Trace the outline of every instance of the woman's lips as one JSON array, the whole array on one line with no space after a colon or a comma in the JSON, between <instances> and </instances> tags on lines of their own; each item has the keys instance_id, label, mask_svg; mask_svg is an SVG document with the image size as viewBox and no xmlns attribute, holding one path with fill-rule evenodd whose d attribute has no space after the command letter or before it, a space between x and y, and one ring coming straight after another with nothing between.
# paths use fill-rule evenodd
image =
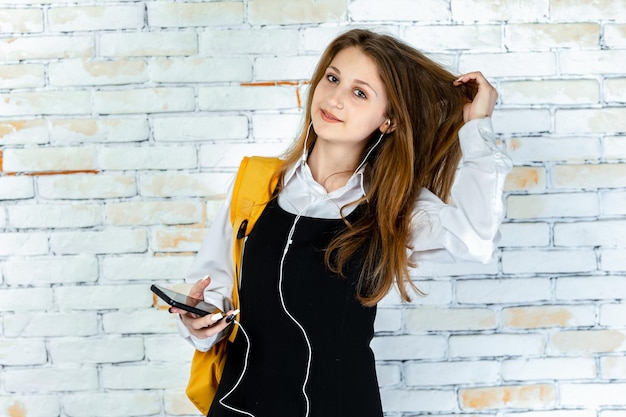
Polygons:
<instances>
[{"instance_id":1,"label":"woman's lips","mask_svg":"<svg viewBox=\"0 0 626 417\"><path fill-rule=\"evenodd\" d=\"M330 123L338 123L342 121L333 115L333 114L323 110L321 110L320 113L323 120Z\"/></svg>"}]
</instances>

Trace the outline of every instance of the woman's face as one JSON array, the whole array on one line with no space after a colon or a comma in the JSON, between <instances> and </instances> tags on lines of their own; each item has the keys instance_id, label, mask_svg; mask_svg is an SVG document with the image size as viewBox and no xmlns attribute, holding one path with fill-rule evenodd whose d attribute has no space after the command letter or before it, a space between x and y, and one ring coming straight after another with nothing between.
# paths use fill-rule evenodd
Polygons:
<instances>
[{"instance_id":1,"label":"woman's face","mask_svg":"<svg viewBox=\"0 0 626 417\"><path fill-rule=\"evenodd\" d=\"M334 57L314 91L311 110L313 126L319 140L328 141L334 144L345 144L354 145L357 150L365 147L366 141L375 130L385 131L388 127L385 114L388 102L385 87L379 75L378 68L373 60L355 47L349 47L341 51Z\"/></svg>"}]
</instances>

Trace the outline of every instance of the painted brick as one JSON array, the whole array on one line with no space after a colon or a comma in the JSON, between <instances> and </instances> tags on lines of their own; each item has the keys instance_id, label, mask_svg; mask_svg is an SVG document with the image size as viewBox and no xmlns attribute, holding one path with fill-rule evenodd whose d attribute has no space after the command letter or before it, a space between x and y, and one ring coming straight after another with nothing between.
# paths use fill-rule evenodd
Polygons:
<instances>
[{"instance_id":1,"label":"painted brick","mask_svg":"<svg viewBox=\"0 0 626 417\"><path fill-rule=\"evenodd\" d=\"M527 219L540 218L563 217L586 217L599 215L600 208L598 196L594 193L559 193L557 194L509 195L506 199L506 217L510 219Z\"/></svg>"},{"instance_id":2,"label":"painted brick","mask_svg":"<svg viewBox=\"0 0 626 417\"><path fill-rule=\"evenodd\" d=\"M95 167L95 149L86 147L56 147L52 148L39 148L7 149L3 152L4 156L4 170L12 172L36 172L59 171L88 170L93 170Z\"/></svg>"},{"instance_id":3,"label":"painted brick","mask_svg":"<svg viewBox=\"0 0 626 417\"><path fill-rule=\"evenodd\" d=\"M524 334L512 334L498 333L500 334L476 335L451 335L449 341L449 356L455 358L475 358L501 356L521 356L538 355L542 354L545 341L543 335L530 333Z\"/></svg>"},{"instance_id":4,"label":"painted brick","mask_svg":"<svg viewBox=\"0 0 626 417\"><path fill-rule=\"evenodd\" d=\"M16 116L44 114L47 115L76 115L89 113L91 102L91 93L88 91L70 91L53 90L47 91L33 92L29 91L21 92L13 92L6 94L0 94L0 113L7 116Z\"/></svg>"},{"instance_id":5,"label":"painted brick","mask_svg":"<svg viewBox=\"0 0 626 417\"><path fill-rule=\"evenodd\" d=\"M131 142L144 141L149 139L150 134L148 122L147 118L96 118L66 119L50 120L49 127L51 141L60 144L70 143L113 142Z\"/></svg>"},{"instance_id":6,"label":"painted brick","mask_svg":"<svg viewBox=\"0 0 626 417\"><path fill-rule=\"evenodd\" d=\"M24 366L44 364L47 362L46 344L44 340L28 339L12 339L4 336L0 343L0 365L5 366Z\"/></svg>"},{"instance_id":7,"label":"painted brick","mask_svg":"<svg viewBox=\"0 0 626 417\"><path fill-rule=\"evenodd\" d=\"M426 261L420 262L417 268L417 274L422 276L431 277L453 276L462 275L479 275L483 276L488 275L494 275L498 273L498 267L496 259L492 259L489 263L471 262L464 262L460 261L453 263L444 263L428 262Z\"/></svg>"},{"instance_id":8,"label":"painted brick","mask_svg":"<svg viewBox=\"0 0 626 417\"><path fill-rule=\"evenodd\" d=\"M142 175L139 179L139 188L141 196L152 197L194 197L223 198L225 194L227 186L233 181L235 175L228 173L224 174L220 173L202 173L198 174L172 174Z\"/></svg>"},{"instance_id":9,"label":"painted brick","mask_svg":"<svg viewBox=\"0 0 626 417\"><path fill-rule=\"evenodd\" d=\"M134 57L165 56L187 56L197 53L198 49L198 40L195 32L191 31L154 31L152 32L124 32L102 33L99 38L100 42L100 55L106 57Z\"/></svg>"},{"instance_id":10,"label":"painted brick","mask_svg":"<svg viewBox=\"0 0 626 417\"><path fill-rule=\"evenodd\" d=\"M0 69L0 89L27 88L43 87L45 84L45 69L43 65L35 64L18 64L14 65L3 65Z\"/></svg>"},{"instance_id":11,"label":"painted brick","mask_svg":"<svg viewBox=\"0 0 626 417\"><path fill-rule=\"evenodd\" d=\"M36 59L40 59L83 58L92 56L94 49L94 40L93 36L86 36L72 35L70 36L40 36L24 37L8 39L0 39L0 59L6 62Z\"/></svg>"},{"instance_id":12,"label":"painted brick","mask_svg":"<svg viewBox=\"0 0 626 417\"><path fill-rule=\"evenodd\" d=\"M276 2L272 0L250 0L247 4L249 20L252 25L293 24L331 22L336 22L341 20L346 17L346 4L343 2L339 2L331 0L308 0L297 2Z\"/></svg>"},{"instance_id":13,"label":"painted brick","mask_svg":"<svg viewBox=\"0 0 626 417\"><path fill-rule=\"evenodd\" d=\"M0 200L9 200L28 199L34 197L33 179L26 177L0 177Z\"/></svg>"},{"instance_id":14,"label":"painted brick","mask_svg":"<svg viewBox=\"0 0 626 417\"><path fill-rule=\"evenodd\" d=\"M506 251L502 253L502 269L504 273L511 274L559 273L567 273L588 272L596 270L596 256L593 250L533 250L519 251Z\"/></svg>"},{"instance_id":15,"label":"painted brick","mask_svg":"<svg viewBox=\"0 0 626 417\"><path fill-rule=\"evenodd\" d=\"M601 260L600 261L601 266L601 270L608 271L626 271L626 250L622 249L609 249L607 250L601 250L600 253Z\"/></svg>"},{"instance_id":16,"label":"painted brick","mask_svg":"<svg viewBox=\"0 0 626 417\"><path fill-rule=\"evenodd\" d=\"M505 43L507 50L514 51L525 51L550 50L555 48L590 49L599 47L600 43L600 24L594 23L564 23L556 24L535 23L531 24L510 24L505 27Z\"/></svg>"},{"instance_id":17,"label":"painted brick","mask_svg":"<svg viewBox=\"0 0 626 417\"><path fill-rule=\"evenodd\" d=\"M531 110L504 110L494 112L493 121L494 130L498 133L512 134L546 132L551 131L552 121L552 117L549 110L544 109Z\"/></svg>"},{"instance_id":18,"label":"painted brick","mask_svg":"<svg viewBox=\"0 0 626 417\"><path fill-rule=\"evenodd\" d=\"M163 398L165 411L167 413L175 416L180 415L192 415L198 413L197 408L188 400L186 395L183 390L166 389L163 394Z\"/></svg>"},{"instance_id":19,"label":"painted brick","mask_svg":"<svg viewBox=\"0 0 626 417\"><path fill-rule=\"evenodd\" d=\"M38 191L41 196L50 199L75 199L110 198L129 197L137 195L137 189L134 177L127 175L114 175L102 174L98 175L90 174L77 174L73 175L55 175L39 177L37 180Z\"/></svg>"},{"instance_id":20,"label":"painted brick","mask_svg":"<svg viewBox=\"0 0 626 417\"><path fill-rule=\"evenodd\" d=\"M78 255L80 256L65 256L61 257L49 256L30 258L11 258L4 262L3 271L6 282L9 286L28 285L39 285L65 283L90 282L94 282L98 280L98 262L96 258L92 256Z\"/></svg>"},{"instance_id":21,"label":"painted brick","mask_svg":"<svg viewBox=\"0 0 626 417\"><path fill-rule=\"evenodd\" d=\"M136 255L123 255L119 256L102 258L101 267L101 280L107 282L119 282L139 280L140 281L153 281L174 279L180 280L186 276L187 271L191 265L192 260L191 256L162 257L156 256L148 257Z\"/></svg>"},{"instance_id":22,"label":"painted brick","mask_svg":"<svg viewBox=\"0 0 626 417\"><path fill-rule=\"evenodd\" d=\"M56 254L94 254L117 253L144 252L147 248L147 236L145 230L135 229L109 228L102 231L85 231L57 232L52 234L50 238L50 246L52 251Z\"/></svg>"},{"instance_id":23,"label":"painted brick","mask_svg":"<svg viewBox=\"0 0 626 417\"><path fill-rule=\"evenodd\" d=\"M150 361L163 362L179 362L184 359L187 363L191 359L194 353L194 347L189 343L181 343L180 337L176 334L172 334L152 336L146 338L136 339L143 342L139 346L145 346L145 358Z\"/></svg>"},{"instance_id":24,"label":"painted brick","mask_svg":"<svg viewBox=\"0 0 626 417\"><path fill-rule=\"evenodd\" d=\"M53 296L51 288L4 288L0 290L0 311L5 312L47 311L53 308Z\"/></svg>"},{"instance_id":25,"label":"painted brick","mask_svg":"<svg viewBox=\"0 0 626 417\"><path fill-rule=\"evenodd\" d=\"M288 86L240 87L207 87L198 89L198 103L200 110L205 111L253 110L276 110L297 108L297 103L296 88L293 86Z\"/></svg>"},{"instance_id":26,"label":"painted brick","mask_svg":"<svg viewBox=\"0 0 626 417\"><path fill-rule=\"evenodd\" d=\"M195 106L193 89L189 88L158 88L146 88L126 90L110 91L98 91L94 92L94 101L93 108L96 113L105 114L155 113L185 111L193 110Z\"/></svg>"},{"instance_id":27,"label":"painted brick","mask_svg":"<svg viewBox=\"0 0 626 417\"><path fill-rule=\"evenodd\" d=\"M588 357L583 357L579 358L552 358L530 359L511 359L502 361L502 378L506 381L522 381L545 380L568 380L591 379L595 378L596 374L596 368L595 359Z\"/></svg>"},{"instance_id":28,"label":"painted brick","mask_svg":"<svg viewBox=\"0 0 626 417\"><path fill-rule=\"evenodd\" d=\"M412 305L417 306L449 305L452 301L452 284L448 281L437 281L420 279L421 277L416 278L412 273L413 281L424 295L415 294L411 293L412 301ZM396 292L392 291L383 299L380 305L382 306L389 305L405 305L399 299Z\"/></svg>"},{"instance_id":29,"label":"painted brick","mask_svg":"<svg viewBox=\"0 0 626 417\"><path fill-rule=\"evenodd\" d=\"M8 392L23 392L27 393L46 392L83 391L94 390L98 388L98 373L96 368L92 367L83 367L79 368L55 366L55 367L32 369L10 369L6 371L4 376L5 388Z\"/></svg>"},{"instance_id":30,"label":"painted brick","mask_svg":"<svg viewBox=\"0 0 626 417\"><path fill-rule=\"evenodd\" d=\"M550 15L553 20L560 21L592 21L600 19L604 19L608 16L614 16L623 15L626 11L626 5L620 2L616 2L609 0L599 0L589 4L579 2L575 0L563 0L551 3Z\"/></svg>"},{"instance_id":31,"label":"painted brick","mask_svg":"<svg viewBox=\"0 0 626 417\"><path fill-rule=\"evenodd\" d=\"M600 307L600 325L609 327L614 328L621 328L626 327L626 306L622 304L605 304Z\"/></svg>"},{"instance_id":32,"label":"painted brick","mask_svg":"<svg viewBox=\"0 0 626 417\"><path fill-rule=\"evenodd\" d=\"M130 4L128 5L84 6L55 7L48 10L49 30L56 32L87 31L112 30L119 29L142 29L144 22L144 9L142 4Z\"/></svg>"},{"instance_id":33,"label":"painted brick","mask_svg":"<svg viewBox=\"0 0 626 417\"><path fill-rule=\"evenodd\" d=\"M550 242L550 225L546 223L537 222L539 223L505 223L500 226L501 238L499 245L501 247L519 247L548 246Z\"/></svg>"},{"instance_id":34,"label":"painted brick","mask_svg":"<svg viewBox=\"0 0 626 417\"><path fill-rule=\"evenodd\" d=\"M155 117L153 120L153 129L154 139L159 142L164 142L218 140L247 139L249 133L248 120L247 116L232 116L228 115L222 116L212 116L204 114L200 116L188 117Z\"/></svg>"},{"instance_id":35,"label":"painted brick","mask_svg":"<svg viewBox=\"0 0 626 417\"><path fill-rule=\"evenodd\" d=\"M624 235L626 231L626 222L619 220L603 220L601 221L579 221L574 224L570 223L556 223L554 226L554 242L555 246L572 246L576 247L585 246L624 247L626 243Z\"/></svg>"},{"instance_id":36,"label":"painted brick","mask_svg":"<svg viewBox=\"0 0 626 417\"><path fill-rule=\"evenodd\" d=\"M610 48L624 48L626 45L626 24L622 23L604 23L604 45Z\"/></svg>"},{"instance_id":37,"label":"painted brick","mask_svg":"<svg viewBox=\"0 0 626 417\"><path fill-rule=\"evenodd\" d=\"M130 61L117 60L113 61L73 60L65 60L61 62L49 64L49 80L51 85L58 86L76 86L109 85L139 83L147 82L146 66L145 62L136 60Z\"/></svg>"},{"instance_id":38,"label":"painted brick","mask_svg":"<svg viewBox=\"0 0 626 417\"><path fill-rule=\"evenodd\" d=\"M615 74L621 76L626 72L626 51L622 50L583 51L572 51L564 51L559 54L559 62L561 70L563 74L581 75L604 74Z\"/></svg>"},{"instance_id":39,"label":"painted brick","mask_svg":"<svg viewBox=\"0 0 626 417\"><path fill-rule=\"evenodd\" d=\"M543 191L546 187L546 173L544 167L514 167L512 171L506 176L504 191Z\"/></svg>"},{"instance_id":40,"label":"painted brick","mask_svg":"<svg viewBox=\"0 0 626 417\"><path fill-rule=\"evenodd\" d=\"M207 234L207 229L174 227L170 228L160 228L152 231L150 238L150 248L155 252L187 252L198 251Z\"/></svg>"},{"instance_id":41,"label":"painted brick","mask_svg":"<svg viewBox=\"0 0 626 417\"><path fill-rule=\"evenodd\" d=\"M101 373L101 380L104 388L117 390L124 389L152 389L175 388L183 386L188 381L184 372L180 372L179 365L165 365L151 364L147 366L128 365L124 366L103 366Z\"/></svg>"},{"instance_id":42,"label":"painted brick","mask_svg":"<svg viewBox=\"0 0 626 417\"><path fill-rule=\"evenodd\" d=\"M298 50L299 42L298 31L291 29L275 29L265 28L263 29L251 29L245 30L235 29L226 31L216 30L209 30L199 33L199 53L203 56L225 56L234 55L247 56L248 54L261 55L267 54L276 55L292 55Z\"/></svg>"},{"instance_id":43,"label":"painted brick","mask_svg":"<svg viewBox=\"0 0 626 417\"><path fill-rule=\"evenodd\" d=\"M470 279L457 282L456 293L458 303L463 304L497 304L544 301L550 299L551 289L551 284L548 279L538 278L516 278L514 279Z\"/></svg>"},{"instance_id":44,"label":"painted brick","mask_svg":"<svg viewBox=\"0 0 626 417\"><path fill-rule=\"evenodd\" d=\"M626 131L626 108L604 108L600 109L584 109L558 110L555 115L556 133L602 133L621 132Z\"/></svg>"},{"instance_id":45,"label":"painted brick","mask_svg":"<svg viewBox=\"0 0 626 417\"><path fill-rule=\"evenodd\" d=\"M150 59L148 63L148 72L150 80L157 82L169 83L192 82L222 82L231 81L248 82L252 80L252 59L248 57L233 58L195 57L187 58L158 58Z\"/></svg>"},{"instance_id":46,"label":"painted brick","mask_svg":"<svg viewBox=\"0 0 626 417\"><path fill-rule=\"evenodd\" d=\"M619 78L615 79L609 79L605 81L604 86L604 97L605 101L609 103L613 102L622 103L626 102L626 94L624 91L626 88L626 78Z\"/></svg>"},{"instance_id":47,"label":"painted brick","mask_svg":"<svg viewBox=\"0 0 626 417\"><path fill-rule=\"evenodd\" d=\"M32 33L43 32L43 11L35 8L21 9L16 9L6 8L4 9L0 9L0 33Z\"/></svg>"},{"instance_id":48,"label":"painted brick","mask_svg":"<svg viewBox=\"0 0 626 417\"><path fill-rule=\"evenodd\" d=\"M437 331L482 330L491 329L495 329L496 325L496 313L492 310L484 308L449 308L420 308L408 310L405 316L405 323L407 332Z\"/></svg>"},{"instance_id":49,"label":"painted brick","mask_svg":"<svg viewBox=\"0 0 626 417\"><path fill-rule=\"evenodd\" d=\"M498 52L502 50L502 30L501 25L472 25L468 26L458 25L441 25L408 27L403 37L409 42L418 46L420 50L427 51L467 50L475 52L480 51ZM386 4L380 6L386 8Z\"/></svg>"},{"instance_id":50,"label":"painted brick","mask_svg":"<svg viewBox=\"0 0 626 417\"><path fill-rule=\"evenodd\" d=\"M555 295L558 300L614 300L621 296L624 287L626 289L626 277L616 276L599 276L597 277L561 277L556 280Z\"/></svg>"},{"instance_id":51,"label":"painted brick","mask_svg":"<svg viewBox=\"0 0 626 417\"><path fill-rule=\"evenodd\" d=\"M615 330L576 330L572 331L564 331L553 333L550 337L547 349L551 354L569 354L576 353L583 354L598 353L623 352L626 348L626 333Z\"/></svg>"},{"instance_id":52,"label":"painted brick","mask_svg":"<svg viewBox=\"0 0 626 417\"><path fill-rule=\"evenodd\" d=\"M182 3L176 2L172 2L160 1L147 4L148 24L152 27L173 27L177 28L182 27L207 26L225 26L236 25L244 23L244 2L238 2Z\"/></svg>"},{"instance_id":53,"label":"painted brick","mask_svg":"<svg viewBox=\"0 0 626 417\"><path fill-rule=\"evenodd\" d=\"M129 309L145 308L151 305L152 301L151 293L146 285L118 285L113 286L105 285L93 286L66 286L54 288L55 297L59 311L78 310L90 310Z\"/></svg>"},{"instance_id":54,"label":"painted brick","mask_svg":"<svg viewBox=\"0 0 626 417\"><path fill-rule=\"evenodd\" d=\"M59 397L54 395L19 395L12 394L5 396L0 396L0 408L7 413L9 417L24 415L36 417L52 417L57 416L61 413L60 401Z\"/></svg>"},{"instance_id":55,"label":"painted brick","mask_svg":"<svg viewBox=\"0 0 626 417\"><path fill-rule=\"evenodd\" d=\"M615 215L626 214L626 191L620 191L609 191L603 192L599 194L602 211L600 212L604 215Z\"/></svg>"},{"instance_id":56,"label":"painted brick","mask_svg":"<svg viewBox=\"0 0 626 417\"><path fill-rule=\"evenodd\" d=\"M626 139L621 136L617 136L613 137L609 136L604 138L603 142L604 154L605 158L609 161L621 160L626 159Z\"/></svg>"},{"instance_id":57,"label":"painted brick","mask_svg":"<svg viewBox=\"0 0 626 417\"><path fill-rule=\"evenodd\" d=\"M257 140L264 139L274 140L281 139L291 141L295 138L302 120L302 114L291 114L265 115L255 114L252 118L252 131L254 136Z\"/></svg>"},{"instance_id":58,"label":"painted brick","mask_svg":"<svg viewBox=\"0 0 626 417\"><path fill-rule=\"evenodd\" d=\"M455 394L451 389L431 390L412 390L390 389L381 391L381 398L384 409L390 412L403 412L415 410L417 403L421 413L447 411L451 408L456 408L456 403Z\"/></svg>"},{"instance_id":59,"label":"painted brick","mask_svg":"<svg viewBox=\"0 0 626 417\"><path fill-rule=\"evenodd\" d=\"M80 336L84 337L96 335L98 332L98 316L94 313L90 314L82 312L80 313L56 313L46 312L34 314L30 313L26 314L15 314L4 317L3 322L5 336L12 337L53 337Z\"/></svg>"},{"instance_id":60,"label":"painted brick","mask_svg":"<svg viewBox=\"0 0 626 417\"><path fill-rule=\"evenodd\" d=\"M122 417L144 413L153 414L158 414L161 408L159 395L155 392L132 391L128 392L120 391L122 392L80 393L71 394L64 396L64 408L69 415L80 417L89 417L94 415L94 410L107 410L107 415L111 417Z\"/></svg>"},{"instance_id":61,"label":"painted brick","mask_svg":"<svg viewBox=\"0 0 626 417\"><path fill-rule=\"evenodd\" d=\"M462 399L461 408L466 409L475 410L509 408L517 408L524 409L532 407L539 407L543 408L555 404L557 394L554 386L546 384L539 384L537 385L528 385L491 387L483 388L471 388L461 390L460 395Z\"/></svg>"},{"instance_id":62,"label":"painted brick","mask_svg":"<svg viewBox=\"0 0 626 417\"><path fill-rule=\"evenodd\" d=\"M12 227L19 228L59 228L82 227L90 227L102 224L102 210L101 206L92 204L72 204L68 205L56 204L38 204L34 205L20 204L20 205L8 207L9 222Z\"/></svg>"},{"instance_id":63,"label":"painted brick","mask_svg":"<svg viewBox=\"0 0 626 417\"><path fill-rule=\"evenodd\" d=\"M479 70L489 78L496 77L518 77L522 76L529 77L551 76L556 75L556 58L554 54L549 52L512 52L510 53L465 53L460 56L459 61L459 71L462 73Z\"/></svg>"},{"instance_id":64,"label":"painted brick","mask_svg":"<svg viewBox=\"0 0 626 417\"><path fill-rule=\"evenodd\" d=\"M587 189L594 188L618 188L626 186L626 164L571 164L567 165L556 165L552 170L552 176L554 184L557 188L583 188Z\"/></svg>"},{"instance_id":65,"label":"painted brick","mask_svg":"<svg viewBox=\"0 0 626 417\"><path fill-rule=\"evenodd\" d=\"M551 305L549 306L532 306L505 308L502 312L502 324L506 327L517 329L552 328L561 327L570 327L593 326L595 323L595 307L591 305L583 306Z\"/></svg>"},{"instance_id":66,"label":"painted brick","mask_svg":"<svg viewBox=\"0 0 626 417\"><path fill-rule=\"evenodd\" d=\"M397 385L401 382L402 374L401 367L397 364L392 364L389 363L385 364L381 364L376 366L377 377L380 387L389 387Z\"/></svg>"},{"instance_id":67,"label":"painted brick","mask_svg":"<svg viewBox=\"0 0 626 417\"><path fill-rule=\"evenodd\" d=\"M375 332L397 332L402 330L402 310L394 309L378 309L375 322L374 327Z\"/></svg>"},{"instance_id":68,"label":"painted brick","mask_svg":"<svg viewBox=\"0 0 626 417\"><path fill-rule=\"evenodd\" d=\"M95 339L91 338L68 337L66 338L56 338L50 341L49 347L51 360L57 364L67 364L76 363L83 364L106 363L117 363L135 361L141 361L144 357L144 345L142 337L112 337ZM79 314L87 314L83 312Z\"/></svg>"},{"instance_id":69,"label":"painted brick","mask_svg":"<svg viewBox=\"0 0 626 417\"><path fill-rule=\"evenodd\" d=\"M152 308L139 311L129 312L121 312L105 313L103 316L103 328L106 333L119 334L137 333L150 334L169 334L176 333L176 318L165 310L159 310ZM148 285L144 285L144 292L149 293Z\"/></svg>"},{"instance_id":70,"label":"painted brick","mask_svg":"<svg viewBox=\"0 0 626 417\"><path fill-rule=\"evenodd\" d=\"M400 336L391 336L377 337L372 340L371 346L378 360L395 360L418 359L438 359L443 358L446 350L446 342L445 337L433 335L425 336L411 336L404 335Z\"/></svg>"},{"instance_id":71,"label":"painted brick","mask_svg":"<svg viewBox=\"0 0 626 417\"><path fill-rule=\"evenodd\" d=\"M4 145L17 144L40 144L48 142L48 134L45 121L41 119L24 119L22 120L9 120L0 122L0 139Z\"/></svg>"},{"instance_id":72,"label":"painted brick","mask_svg":"<svg viewBox=\"0 0 626 417\"><path fill-rule=\"evenodd\" d=\"M526 22L545 21L549 17L550 3L548 0L540 0L533 2L527 2L523 0L518 0L503 2L486 2L479 0L450 0L453 20L471 24L476 21L493 21Z\"/></svg>"},{"instance_id":73,"label":"painted brick","mask_svg":"<svg viewBox=\"0 0 626 417\"><path fill-rule=\"evenodd\" d=\"M260 57L255 60L255 80L272 82L274 80L303 80L307 82L312 78L313 72L317 64L318 56L299 56L297 57L284 57L280 58L270 57ZM305 94L299 93L303 104L305 100ZM294 108L297 107L294 101Z\"/></svg>"},{"instance_id":74,"label":"painted brick","mask_svg":"<svg viewBox=\"0 0 626 417\"><path fill-rule=\"evenodd\" d=\"M500 99L503 104L526 104L530 105L543 104L581 104L586 103L590 104L599 103L600 99L599 85L596 80L543 80L539 81L520 81L502 82L499 89Z\"/></svg>"},{"instance_id":75,"label":"painted brick","mask_svg":"<svg viewBox=\"0 0 626 417\"><path fill-rule=\"evenodd\" d=\"M190 146L151 146L149 147L115 147L101 148L99 155L99 166L106 170L143 170L156 169L154 170L195 168L197 166L195 149Z\"/></svg>"},{"instance_id":76,"label":"painted brick","mask_svg":"<svg viewBox=\"0 0 626 417\"><path fill-rule=\"evenodd\" d=\"M583 383L561 384L560 389L561 404L568 406L580 405L587 407L614 406L621 406L623 403L623 394L626 389L626 384L622 383Z\"/></svg>"},{"instance_id":77,"label":"painted brick","mask_svg":"<svg viewBox=\"0 0 626 417\"><path fill-rule=\"evenodd\" d=\"M239 165L243 157L249 155L272 156L280 156L286 151L288 144L284 142L275 142L253 143L237 143L209 145L205 145L201 146L199 156L199 164L201 168L213 170L215 169L224 170L228 169L233 173Z\"/></svg>"},{"instance_id":78,"label":"painted brick","mask_svg":"<svg viewBox=\"0 0 626 417\"><path fill-rule=\"evenodd\" d=\"M600 357L600 364L601 374L604 379L624 379L626 375L626 357L622 356L610 356L606 357Z\"/></svg>"},{"instance_id":79,"label":"painted brick","mask_svg":"<svg viewBox=\"0 0 626 417\"><path fill-rule=\"evenodd\" d=\"M465 384L498 383L500 378L500 367L498 363L494 361L477 361L473 362L465 361L457 361L453 362L410 363L406 364L405 375L405 381L408 386L458 385Z\"/></svg>"},{"instance_id":80,"label":"painted brick","mask_svg":"<svg viewBox=\"0 0 626 417\"><path fill-rule=\"evenodd\" d=\"M39 232L25 232L13 233L9 232L7 233L0 233L0 256L25 256L44 255L48 253L48 240L47 233Z\"/></svg>"},{"instance_id":81,"label":"painted brick","mask_svg":"<svg viewBox=\"0 0 626 417\"><path fill-rule=\"evenodd\" d=\"M533 137L517 137L506 141L506 146L505 151L515 164L520 164L536 162L553 161L570 162L599 161L602 154L602 147L600 139L591 137L571 137L559 138L543 137L539 138ZM607 139L605 139L605 153L605 157L607 153Z\"/></svg>"},{"instance_id":82,"label":"painted brick","mask_svg":"<svg viewBox=\"0 0 626 417\"><path fill-rule=\"evenodd\" d=\"M113 225L120 226L162 224L185 224L196 223L201 220L201 206L199 203L184 201L163 201L153 202L147 201L145 202L132 202L112 203L107 205L105 210L106 222Z\"/></svg>"}]
</instances>

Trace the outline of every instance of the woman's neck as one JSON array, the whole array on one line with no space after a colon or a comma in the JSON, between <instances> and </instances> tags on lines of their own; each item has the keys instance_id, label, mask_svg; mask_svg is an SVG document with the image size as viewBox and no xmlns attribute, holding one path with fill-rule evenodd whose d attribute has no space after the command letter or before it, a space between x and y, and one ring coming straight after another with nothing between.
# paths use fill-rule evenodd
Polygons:
<instances>
[{"instance_id":1,"label":"woman's neck","mask_svg":"<svg viewBox=\"0 0 626 417\"><path fill-rule=\"evenodd\" d=\"M308 158L307 163L316 182L323 186L327 192L331 192L344 186L353 174L356 168L358 163L357 159L361 152L353 147L339 146L326 146L318 141L313 148Z\"/></svg>"}]
</instances>

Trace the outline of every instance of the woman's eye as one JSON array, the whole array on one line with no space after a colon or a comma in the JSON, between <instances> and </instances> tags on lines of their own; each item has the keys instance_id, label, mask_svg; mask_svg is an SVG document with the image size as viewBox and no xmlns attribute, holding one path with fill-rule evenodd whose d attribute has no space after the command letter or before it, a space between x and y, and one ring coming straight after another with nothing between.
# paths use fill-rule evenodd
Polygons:
<instances>
[{"instance_id":1,"label":"woman's eye","mask_svg":"<svg viewBox=\"0 0 626 417\"><path fill-rule=\"evenodd\" d=\"M357 97L362 98L367 98L367 95L361 90L358 89L354 90L354 93Z\"/></svg>"},{"instance_id":2,"label":"woman's eye","mask_svg":"<svg viewBox=\"0 0 626 417\"><path fill-rule=\"evenodd\" d=\"M327 75L327 79L332 83L337 83L338 81L337 77L333 76L335 75L329 74L331 75Z\"/></svg>"}]
</instances>

